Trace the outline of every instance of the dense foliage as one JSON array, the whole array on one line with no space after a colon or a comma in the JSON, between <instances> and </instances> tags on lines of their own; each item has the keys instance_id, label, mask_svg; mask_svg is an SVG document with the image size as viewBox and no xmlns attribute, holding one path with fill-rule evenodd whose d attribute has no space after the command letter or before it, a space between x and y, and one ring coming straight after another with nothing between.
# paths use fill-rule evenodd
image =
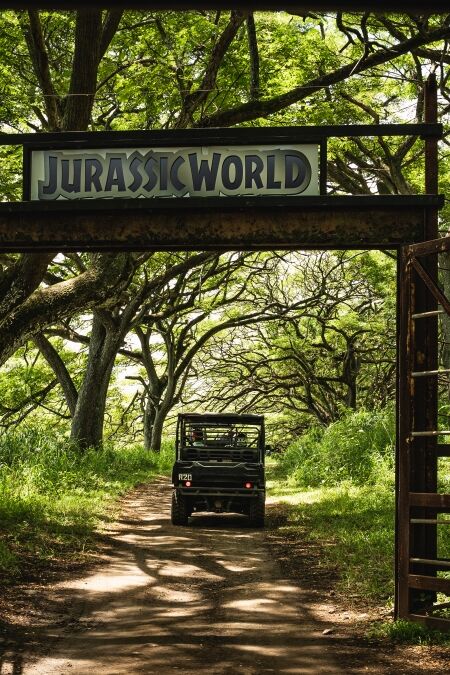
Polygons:
<instances>
[{"instance_id":1,"label":"dense foliage","mask_svg":"<svg viewBox=\"0 0 450 675\"><path fill-rule=\"evenodd\" d=\"M356 412L348 413L339 420L325 428L316 426L290 444L286 451L280 456L279 465L280 474L287 478L294 484L305 487L332 486L348 481L356 485L371 485L392 481L394 461L395 437L395 419L393 407L388 407L373 411L360 410Z\"/></svg>"},{"instance_id":2,"label":"dense foliage","mask_svg":"<svg viewBox=\"0 0 450 675\"><path fill-rule=\"evenodd\" d=\"M102 519L110 517L113 513L111 509L114 498L140 481L146 480L160 473L166 473L172 460L172 447L168 444L160 454L144 452L142 446L122 448L109 447L80 454L79 450L56 435L50 436L34 429L2 434L0 441L0 517L1 527L0 550L0 577L4 579L30 572L29 563L40 566L65 554L80 562L91 549L92 534Z\"/></svg>"},{"instance_id":3,"label":"dense foliage","mask_svg":"<svg viewBox=\"0 0 450 675\"><path fill-rule=\"evenodd\" d=\"M0 359L5 365L0 413L3 429L32 421L56 427L84 447L100 446L105 436L125 443L142 439L146 447L158 450L164 425L177 406L241 410L255 408L270 413L285 442L318 422L325 426L340 419L347 409L386 405L393 397L395 260L387 254L210 253L139 253L44 255L2 254L0 276ZM449 105L447 44L450 34L449 17L344 13L329 14L235 11L167 12L83 9L76 12L4 11L0 16L1 79L0 123L3 131L29 131L180 128L187 127L421 121L423 117L423 83L430 71L437 75L441 113L444 117ZM423 190L423 145L419 139L335 139L329 149L328 169L330 193L409 193ZM18 199L21 161L17 148L5 148L2 153L2 199ZM442 146L442 185L447 184L446 146Z\"/></svg>"}]
</instances>

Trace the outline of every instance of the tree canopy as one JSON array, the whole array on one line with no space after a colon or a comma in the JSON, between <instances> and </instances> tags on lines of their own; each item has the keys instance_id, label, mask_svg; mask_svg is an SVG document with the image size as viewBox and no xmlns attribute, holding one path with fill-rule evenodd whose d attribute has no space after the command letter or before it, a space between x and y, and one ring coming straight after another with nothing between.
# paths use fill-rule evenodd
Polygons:
<instances>
[{"instance_id":1,"label":"tree canopy","mask_svg":"<svg viewBox=\"0 0 450 675\"><path fill-rule=\"evenodd\" d=\"M3 426L37 418L70 426L73 440L90 446L101 443L106 418L108 434L145 438L147 446L158 447L165 418L180 405L240 409L270 409L292 434L314 421L326 424L338 418L345 409L374 402L382 406L392 397L394 385L394 314L395 278L393 258L381 253L134 253L123 252L103 254L0 254L0 359L7 382L0 402ZM423 121L423 83L431 72L438 78L439 114L444 122L450 109L449 68L450 14L253 12L249 10L146 11L92 8L75 11L3 11L0 15L0 123L2 132L200 128L205 127L343 124ZM328 158L329 192L352 194L405 194L423 191L422 141L415 139L371 138L332 141ZM18 147L0 149L2 200L20 200L21 158ZM447 128L440 152L442 190L449 184ZM441 214L441 231L448 230L448 205Z\"/></svg>"}]
</instances>

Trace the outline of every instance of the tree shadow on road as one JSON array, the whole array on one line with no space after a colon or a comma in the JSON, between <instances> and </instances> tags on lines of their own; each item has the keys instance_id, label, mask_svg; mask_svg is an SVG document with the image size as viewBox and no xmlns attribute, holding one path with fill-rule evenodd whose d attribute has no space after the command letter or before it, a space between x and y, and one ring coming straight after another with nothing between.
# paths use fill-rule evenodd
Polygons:
<instances>
[{"instance_id":1,"label":"tree shadow on road","mask_svg":"<svg viewBox=\"0 0 450 675\"><path fill-rule=\"evenodd\" d=\"M124 512L111 531L100 536L108 552L106 563L85 577L54 588L51 597L53 616L59 609L67 614L68 602L77 609L73 621L59 626L60 640L53 643L51 655L32 666L23 667L22 663L37 653L37 643L55 639L55 621L33 626L35 643L28 642L22 650L9 647L4 673L56 674L66 673L108 675L128 673L211 673L215 674L312 673L369 672L340 665L333 657L333 651L339 649L340 639L322 635L329 622L320 622L315 615L316 598L310 589L286 576L266 545L260 530L248 529L245 518L237 515L194 515L188 528L169 525L170 493L165 484L158 483L142 487L129 497ZM382 656L372 651L370 657L381 673L388 672ZM351 656L348 646L341 640L343 649Z\"/></svg>"}]
</instances>

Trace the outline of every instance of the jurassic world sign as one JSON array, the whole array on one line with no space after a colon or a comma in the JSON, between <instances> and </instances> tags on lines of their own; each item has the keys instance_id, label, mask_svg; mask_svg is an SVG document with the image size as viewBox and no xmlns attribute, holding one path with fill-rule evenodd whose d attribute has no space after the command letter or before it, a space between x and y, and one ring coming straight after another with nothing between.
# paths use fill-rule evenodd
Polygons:
<instances>
[{"instance_id":1,"label":"jurassic world sign","mask_svg":"<svg viewBox=\"0 0 450 675\"><path fill-rule=\"evenodd\" d=\"M252 146L248 145L169 148L159 147L145 148L33 149L30 154L29 187L28 193L32 200L47 201L64 199L69 200L118 198L264 196L294 196L319 195L318 144L289 145L285 144L264 146Z\"/></svg>"}]
</instances>

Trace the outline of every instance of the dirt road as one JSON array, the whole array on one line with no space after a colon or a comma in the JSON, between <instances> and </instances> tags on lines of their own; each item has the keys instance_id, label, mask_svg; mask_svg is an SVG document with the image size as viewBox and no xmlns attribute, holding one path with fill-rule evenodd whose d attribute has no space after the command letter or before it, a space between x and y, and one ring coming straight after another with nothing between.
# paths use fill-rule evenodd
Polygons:
<instances>
[{"instance_id":1,"label":"dirt road","mask_svg":"<svg viewBox=\"0 0 450 675\"><path fill-rule=\"evenodd\" d=\"M277 563L264 543L261 531L248 529L244 518L239 516L194 516L189 528L173 527L169 520L170 487L163 481L135 491L127 501L124 513L109 535L111 546L108 558L102 566L85 578L60 584L54 591L62 603L72 598L72 610L79 615L62 637L49 632L49 656L23 668L25 675L84 675L118 675L138 673L204 673L223 674L302 673L339 675L342 671L333 660L326 636L322 632L326 626L316 619L309 604L309 592L284 577Z\"/></svg>"}]
</instances>

